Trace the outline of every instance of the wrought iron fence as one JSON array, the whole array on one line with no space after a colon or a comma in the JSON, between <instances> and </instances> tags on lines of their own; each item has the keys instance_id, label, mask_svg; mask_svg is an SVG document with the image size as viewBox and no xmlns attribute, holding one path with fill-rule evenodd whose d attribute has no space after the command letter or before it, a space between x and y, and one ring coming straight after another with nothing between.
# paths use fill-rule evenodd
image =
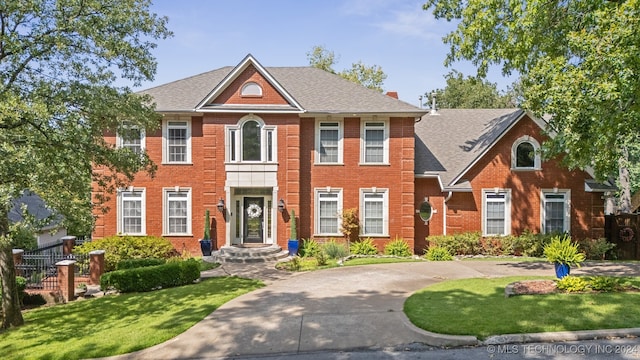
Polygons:
<instances>
[{"instance_id":1,"label":"wrought iron fence","mask_svg":"<svg viewBox=\"0 0 640 360\"><path fill-rule=\"evenodd\" d=\"M63 260L76 260L74 275L77 277L82 277L89 276L89 255L84 255L72 254L64 255L62 242L56 244L30 251L25 251L22 257L22 264L16 264L16 275L26 278L26 288L34 290L58 290L57 275L57 263Z\"/></svg>"}]
</instances>

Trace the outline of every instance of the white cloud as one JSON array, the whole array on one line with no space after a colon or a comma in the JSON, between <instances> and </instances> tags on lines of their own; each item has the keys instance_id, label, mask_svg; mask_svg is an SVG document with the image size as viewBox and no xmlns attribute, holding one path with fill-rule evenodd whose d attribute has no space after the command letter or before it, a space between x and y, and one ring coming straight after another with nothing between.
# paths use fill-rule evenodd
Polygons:
<instances>
[{"instance_id":1,"label":"white cloud","mask_svg":"<svg viewBox=\"0 0 640 360\"><path fill-rule=\"evenodd\" d=\"M439 22L435 20L430 12L422 10L422 8L414 9L390 12L388 18L375 24L378 27L387 32L409 37L414 37L429 40L441 40L446 30L442 23L444 20Z\"/></svg>"}]
</instances>

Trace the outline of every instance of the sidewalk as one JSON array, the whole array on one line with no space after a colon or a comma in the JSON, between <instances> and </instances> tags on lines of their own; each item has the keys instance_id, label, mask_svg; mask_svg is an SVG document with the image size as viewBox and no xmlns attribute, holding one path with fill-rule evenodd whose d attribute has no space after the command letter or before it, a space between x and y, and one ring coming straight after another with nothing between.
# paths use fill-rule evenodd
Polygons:
<instances>
[{"instance_id":1,"label":"sidewalk","mask_svg":"<svg viewBox=\"0 0 640 360\"><path fill-rule=\"evenodd\" d=\"M162 344L134 353L114 357L110 359L211 359L238 356L310 352L332 350L374 349L414 343L425 343L436 346L449 345L478 345L476 337L461 337L428 333L411 325L403 312L404 301L410 294L431 284L448 279L518 275L554 275L553 265L543 263L522 263L491 261L456 261L442 262L403 263L336 268L320 271L292 274L272 269L273 264L253 265L226 264L219 268L204 272L203 276L233 275L263 279L268 286L237 298L224 305L184 333ZM640 264L607 264L589 263L571 272L577 274L640 275ZM565 338L573 340L574 333L545 334L545 341L560 341ZM510 338L495 338L495 342L507 342ZM625 330L625 334L638 330Z\"/></svg>"}]
</instances>

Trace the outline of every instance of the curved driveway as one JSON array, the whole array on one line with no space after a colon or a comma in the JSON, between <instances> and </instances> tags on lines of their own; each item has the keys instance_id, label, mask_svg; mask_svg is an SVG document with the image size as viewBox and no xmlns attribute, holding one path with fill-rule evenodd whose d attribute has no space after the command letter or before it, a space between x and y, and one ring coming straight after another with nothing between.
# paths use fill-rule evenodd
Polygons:
<instances>
[{"instance_id":1,"label":"curved driveway","mask_svg":"<svg viewBox=\"0 0 640 360\"><path fill-rule=\"evenodd\" d=\"M292 275L274 270L272 265L240 265L226 264L220 268L203 273L203 276L233 275L263 279L268 286L237 298L225 304L186 332L166 342L139 352L118 356L112 359L168 359L219 358L237 356L393 347L418 342L425 343L425 333L409 323L403 312L404 301L412 293L431 284L447 279L517 275L554 275L551 264L490 261L452 261L385 264L338 268ZM579 273L631 275L640 274L638 264L589 264L573 271Z\"/></svg>"}]
</instances>

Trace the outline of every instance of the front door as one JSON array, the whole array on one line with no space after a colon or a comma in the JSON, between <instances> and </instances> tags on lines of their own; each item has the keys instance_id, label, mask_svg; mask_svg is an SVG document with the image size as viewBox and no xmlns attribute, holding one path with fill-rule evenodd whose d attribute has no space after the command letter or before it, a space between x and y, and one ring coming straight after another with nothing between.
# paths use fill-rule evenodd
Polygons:
<instances>
[{"instance_id":1,"label":"front door","mask_svg":"<svg viewBox=\"0 0 640 360\"><path fill-rule=\"evenodd\" d=\"M244 243L263 243L264 215L263 211L264 207L264 197L244 197Z\"/></svg>"}]
</instances>

